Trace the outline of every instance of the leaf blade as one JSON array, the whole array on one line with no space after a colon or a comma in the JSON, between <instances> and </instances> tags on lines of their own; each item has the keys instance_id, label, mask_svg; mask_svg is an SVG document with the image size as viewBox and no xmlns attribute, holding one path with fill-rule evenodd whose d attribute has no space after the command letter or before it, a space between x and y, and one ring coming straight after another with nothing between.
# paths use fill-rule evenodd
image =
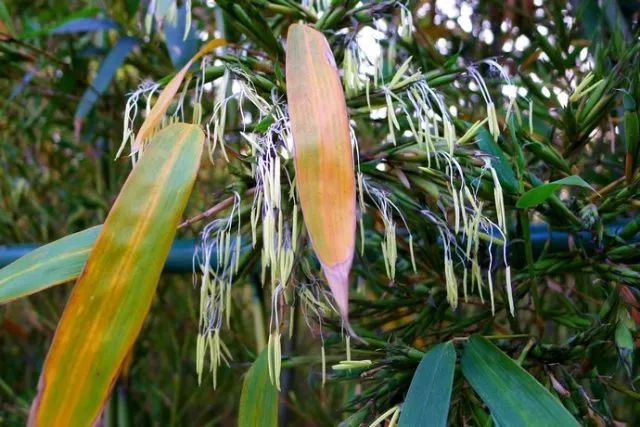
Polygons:
<instances>
[{"instance_id":1,"label":"leaf blade","mask_svg":"<svg viewBox=\"0 0 640 427\"><path fill-rule=\"evenodd\" d=\"M78 276L85 264L90 251L101 229L101 226L96 226L70 235L36 249L0 270L0 305L74 279Z\"/></svg>"},{"instance_id":2,"label":"leaf blade","mask_svg":"<svg viewBox=\"0 0 640 427\"><path fill-rule=\"evenodd\" d=\"M169 55L173 65L176 69L184 66L197 52L197 45L198 39L195 30L191 27L187 27L187 16L189 12L183 3L177 10L177 16L173 22L169 21L165 22L163 27L167 51Z\"/></svg>"},{"instance_id":3,"label":"leaf blade","mask_svg":"<svg viewBox=\"0 0 640 427\"><path fill-rule=\"evenodd\" d=\"M416 427L424 425L424 420L429 420L430 425L437 426L446 426L447 422L453 382L455 368L456 354L452 341L434 346L422 359L414 375L402 409L399 425L404 426Z\"/></svg>"},{"instance_id":4,"label":"leaf blade","mask_svg":"<svg viewBox=\"0 0 640 427\"><path fill-rule=\"evenodd\" d=\"M30 426L90 425L99 413L126 355L131 349L150 307L162 268L195 179L203 147L204 134L197 126L178 124L167 127L159 133L126 182L107 218L83 271L67 303L46 359L38 386L38 393L32 405L29 421Z\"/></svg>"},{"instance_id":5,"label":"leaf blade","mask_svg":"<svg viewBox=\"0 0 640 427\"><path fill-rule=\"evenodd\" d=\"M4 24L4 30L0 31L0 35L4 34L6 35L13 36L14 32L15 32L11 18L11 14L6 6L4 0L0 0L0 30L2 30Z\"/></svg>"},{"instance_id":6,"label":"leaf blade","mask_svg":"<svg viewBox=\"0 0 640 427\"><path fill-rule=\"evenodd\" d=\"M117 71L122 65L129 54L139 43L138 39L131 37L121 37L101 63L97 73L91 84L85 91L76 109L74 117L75 122L78 123L89 113L102 94L106 91Z\"/></svg>"},{"instance_id":7,"label":"leaf blade","mask_svg":"<svg viewBox=\"0 0 640 427\"><path fill-rule=\"evenodd\" d=\"M286 66L287 94L295 151L296 186L300 200L304 219L314 250L322 265L325 275L343 318L348 320L348 277L354 253L355 241L356 211L355 176L348 118L344 93L332 53L325 37L318 31L302 24L294 24L289 27L287 39Z\"/></svg>"},{"instance_id":8,"label":"leaf blade","mask_svg":"<svg viewBox=\"0 0 640 427\"><path fill-rule=\"evenodd\" d=\"M151 136L156 128L160 123L162 119L179 89L189 69L194 62L214 49L227 44L226 40L221 39L214 39L205 44L167 84L160 94L136 135L133 150L134 152L138 151L145 140Z\"/></svg>"},{"instance_id":9,"label":"leaf blade","mask_svg":"<svg viewBox=\"0 0 640 427\"><path fill-rule=\"evenodd\" d=\"M537 206L541 204L554 194L554 192L563 186L575 186L589 189L595 191L591 185L589 184L580 177L576 175L573 175L568 177L538 186L524 193L518 200L515 207L522 208L529 208Z\"/></svg>"},{"instance_id":10,"label":"leaf blade","mask_svg":"<svg viewBox=\"0 0 640 427\"><path fill-rule=\"evenodd\" d=\"M461 361L462 372L467 380L489 408L492 416L498 425L507 425L546 426L551 425L574 426L579 425L573 417L553 395L532 376L487 340L474 334L470 339L463 353Z\"/></svg>"},{"instance_id":11,"label":"leaf blade","mask_svg":"<svg viewBox=\"0 0 640 427\"><path fill-rule=\"evenodd\" d=\"M49 35L52 30L74 20L87 17L94 17L102 12L99 8L92 6L88 6L69 14L60 21L48 23L40 27L30 31L24 31L16 36L21 40L24 40Z\"/></svg>"},{"instance_id":12,"label":"leaf blade","mask_svg":"<svg viewBox=\"0 0 640 427\"><path fill-rule=\"evenodd\" d=\"M119 25L114 20L105 18L82 17L76 19L70 20L51 30L49 34L72 34L82 32L89 32L113 29L118 29Z\"/></svg>"},{"instance_id":13,"label":"leaf blade","mask_svg":"<svg viewBox=\"0 0 640 427\"><path fill-rule=\"evenodd\" d=\"M476 139L479 148L483 151L491 155L496 159L492 163L492 165L496 171L501 184L509 193L518 193L518 181L507 157L488 130L483 127L479 129Z\"/></svg>"},{"instance_id":14,"label":"leaf blade","mask_svg":"<svg viewBox=\"0 0 640 427\"><path fill-rule=\"evenodd\" d=\"M244 380L240 400L238 422L239 427L278 427L278 391L269 378L268 365L267 349L264 349L249 370Z\"/></svg>"}]
</instances>

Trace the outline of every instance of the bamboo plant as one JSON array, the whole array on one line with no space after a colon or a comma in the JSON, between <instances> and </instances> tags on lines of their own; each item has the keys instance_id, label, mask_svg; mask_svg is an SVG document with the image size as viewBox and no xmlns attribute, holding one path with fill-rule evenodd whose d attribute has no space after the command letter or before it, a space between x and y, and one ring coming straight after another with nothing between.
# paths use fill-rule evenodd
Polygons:
<instances>
[{"instance_id":1,"label":"bamboo plant","mask_svg":"<svg viewBox=\"0 0 640 427\"><path fill-rule=\"evenodd\" d=\"M129 173L116 198L92 227L50 243L0 270L0 301L9 307L52 286L75 280L42 365L36 394L29 396L29 425L89 425L97 421L119 424L109 418L133 367L142 366L135 343L154 299L163 263L177 229L196 236L192 284L187 329L193 338L187 351L175 352L188 362L199 387L228 398L238 371L245 375L230 412L213 422L236 420L240 426L282 425L604 425L637 420L637 328L640 323L638 249L638 124L640 47L637 9L625 16L623 2L600 6L594 2L524 4L497 17L492 3L476 5L478 14L491 16L494 39L486 39L484 30L465 30L461 5L457 22L435 2L406 2L218 0L214 5L169 2L165 12L153 2L139 13L138 30L152 40L173 26L186 47L194 25L214 25L218 33L167 73L128 89L119 106L122 131L109 154L120 160L116 167ZM31 45L0 14L2 45L23 54ZM75 115L75 137L94 131L84 109ZM84 17L62 24L63 31L88 23ZM155 49L142 38L135 42L141 54ZM194 208L186 205L197 177ZM147 323L167 314L151 309ZM172 424L180 411L171 404ZM308 375L304 384L293 375Z\"/></svg>"}]
</instances>

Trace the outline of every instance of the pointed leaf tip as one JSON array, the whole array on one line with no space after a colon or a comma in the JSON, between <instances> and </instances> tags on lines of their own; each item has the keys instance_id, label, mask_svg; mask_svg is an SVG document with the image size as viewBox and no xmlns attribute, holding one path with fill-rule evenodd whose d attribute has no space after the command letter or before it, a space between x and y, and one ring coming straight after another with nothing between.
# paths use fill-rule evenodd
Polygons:
<instances>
[{"instance_id":1,"label":"pointed leaf tip","mask_svg":"<svg viewBox=\"0 0 640 427\"><path fill-rule=\"evenodd\" d=\"M346 322L348 322L348 304L349 288L348 277L352 262L351 259L346 262L332 266L327 266L323 264L323 271L328 283L341 315Z\"/></svg>"}]
</instances>

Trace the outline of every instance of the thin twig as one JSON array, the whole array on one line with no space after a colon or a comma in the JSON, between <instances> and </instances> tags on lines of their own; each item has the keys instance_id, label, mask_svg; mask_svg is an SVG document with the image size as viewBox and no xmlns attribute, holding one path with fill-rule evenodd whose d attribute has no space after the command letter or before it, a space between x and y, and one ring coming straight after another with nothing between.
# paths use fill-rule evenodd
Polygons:
<instances>
[{"instance_id":1,"label":"thin twig","mask_svg":"<svg viewBox=\"0 0 640 427\"><path fill-rule=\"evenodd\" d=\"M231 206L234 202L236 196L230 196L230 197L220 202L212 207L201 213L193 217L186 220L177 227L182 228L204 219L215 215L221 211ZM249 196L254 194L256 190L255 186L244 193L245 196Z\"/></svg>"},{"instance_id":2,"label":"thin twig","mask_svg":"<svg viewBox=\"0 0 640 427\"><path fill-rule=\"evenodd\" d=\"M52 61L66 67L69 67L69 64L58 58L46 50L40 48L36 46L30 44L18 39L12 37L4 40L3 41L7 43L12 43L21 46L46 57Z\"/></svg>"},{"instance_id":3,"label":"thin twig","mask_svg":"<svg viewBox=\"0 0 640 427\"><path fill-rule=\"evenodd\" d=\"M602 198L602 196L608 193L612 190L618 187L618 185L624 181L625 177L624 176L615 180L599 190L594 193L590 198L591 203L594 203L598 198Z\"/></svg>"}]
</instances>

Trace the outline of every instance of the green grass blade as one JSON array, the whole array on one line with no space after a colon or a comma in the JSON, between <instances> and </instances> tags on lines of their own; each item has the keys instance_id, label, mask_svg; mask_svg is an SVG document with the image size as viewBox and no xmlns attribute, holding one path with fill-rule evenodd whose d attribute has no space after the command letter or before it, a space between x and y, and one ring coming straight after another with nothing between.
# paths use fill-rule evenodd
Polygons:
<instances>
[{"instance_id":1,"label":"green grass blade","mask_svg":"<svg viewBox=\"0 0 640 427\"><path fill-rule=\"evenodd\" d=\"M8 265L0 270L0 305L38 292L48 288L77 278L85 264L90 251L101 229L101 226L96 226L70 235L38 248Z\"/></svg>"},{"instance_id":2,"label":"green grass blade","mask_svg":"<svg viewBox=\"0 0 640 427\"><path fill-rule=\"evenodd\" d=\"M575 186L594 190L588 183L578 176L573 175L565 178L538 186L528 191L521 196L516 203L516 207L521 208L529 208L537 206L541 204L554 194L554 192L561 188L563 186Z\"/></svg>"},{"instance_id":3,"label":"green grass blade","mask_svg":"<svg viewBox=\"0 0 640 427\"><path fill-rule=\"evenodd\" d=\"M498 425L507 426L538 426L542 427L553 426L578 426L578 423L561 403L539 382L510 358L487 340L479 336L472 336L467 344L461 359L461 365L464 376L488 407L492 416Z\"/></svg>"},{"instance_id":4,"label":"green grass blade","mask_svg":"<svg viewBox=\"0 0 640 427\"><path fill-rule=\"evenodd\" d=\"M402 409L399 425L403 427L417 427L425 425L427 419L431 427L446 426L449 410L455 367L456 353L452 342L447 342L436 346L426 353L419 365L414 375Z\"/></svg>"},{"instance_id":5,"label":"green grass blade","mask_svg":"<svg viewBox=\"0 0 640 427\"><path fill-rule=\"evenodd\" d=\"M29 418L29 426L89 426L94 422L109 395L123 361L135 342L151 304L163 266L196 177L203 148L204 134L196 125L176 124L167 127L156 135L125 183L105 222L66 306L47 356Z\"/></svg>"},{"instance_id":6,"label":"green grass blade","mask_svg":"<svg viewBox=\"0 0 640 427\"><path fill-rule=\"evenodd\" d=\"M243 384L239 408L238 427L278 427L278 391L269 378L267 349L264 349L249 370Z\"/></svg>"}]
</instances>

